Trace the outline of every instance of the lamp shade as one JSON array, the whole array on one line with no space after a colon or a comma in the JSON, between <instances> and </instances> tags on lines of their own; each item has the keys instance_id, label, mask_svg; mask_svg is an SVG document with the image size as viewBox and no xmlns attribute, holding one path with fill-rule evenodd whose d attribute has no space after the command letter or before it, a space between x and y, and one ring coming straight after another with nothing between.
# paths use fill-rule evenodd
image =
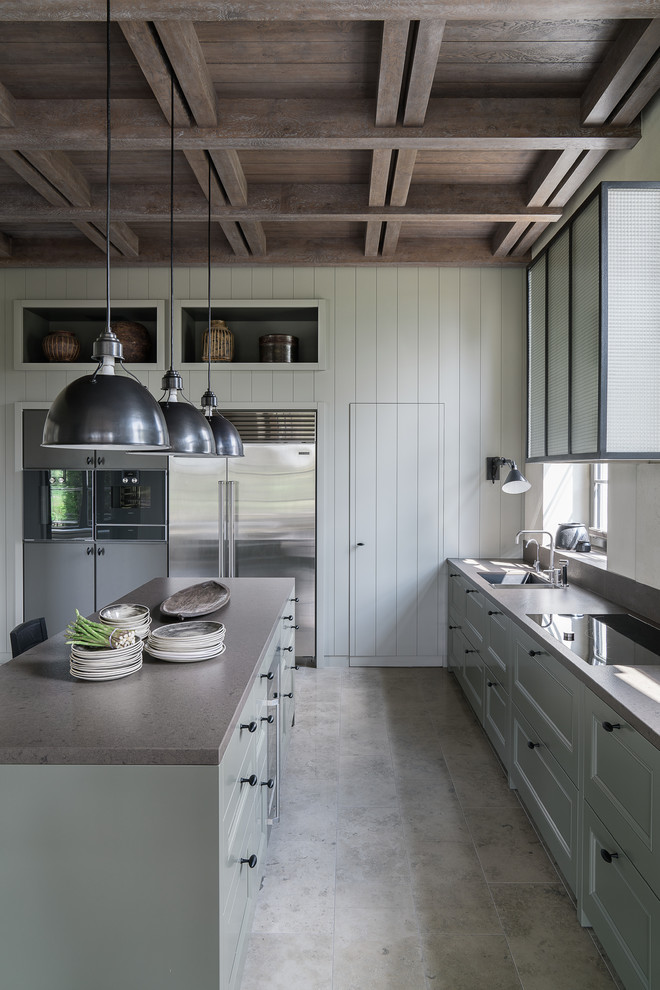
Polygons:
<instances>
[{"instance_id":1,"label":"lamp shade","mask_svg":"<svg viewBox=\"0 0 660 990\"><path fill-rule=\"evenodd\" d=\"M206 418L212 430L215 441L217 456L226 456L231 457L240 456L244 456L244 450L242 441L236 427L227 419L218 412L214 410L209 416L207 413Z\"/></svg>"},{"instance_id":2,"label":"lamp shade","mask_svg":"<svg viewBox=\"0 0 660 990\"><path fill-rule=\"evenodd\" d=\"M158 403L164 417L170 441L168 455L196 455L205 456L214 455L216 451L214 435L204 415L190 403L186 401L179 401L168 398Z\"/></svg>"},{"instance_id":3,"label":"lamp shade","mask_svg":"<svg viewBox=\"0 0 660 990\"><path fill-rule=\"evenodd\" d=\"M513 464L512 468L502 485L502 492L509 494L520 494L525 492L531 488L531 484Z\"/></svg>"},{"instance_id":4,"label":"lamp shade","mask_svg":"<svg viewBox=\"0 0 660 990\"><path fill-rule=\"evenodd\" d=\"M165 450L169 445L167 424L158 403L145 386L135 380L110 374L98 374L78 378L65 387L54 400L46 417L42 445L75 448L118 449Z\"/></svg>"}]
</instances>

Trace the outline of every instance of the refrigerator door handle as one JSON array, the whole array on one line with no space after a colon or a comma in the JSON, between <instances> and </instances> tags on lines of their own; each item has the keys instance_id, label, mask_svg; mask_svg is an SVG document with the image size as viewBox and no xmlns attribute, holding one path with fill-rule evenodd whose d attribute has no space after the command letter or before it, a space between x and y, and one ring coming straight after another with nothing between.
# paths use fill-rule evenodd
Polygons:
<instances>
[{"instance_id":1,"label":"refrigerator door handle","mask_svg":"<svg viewBox=\"0 0 660 990\"><path fill-rule=\"evenodd\" d=\"M219 537L219 546L218 550L219 566L219 576L224 577L228 576L225 572L225 548L226 526L226 513L225 482L219 480L218 485L218 503L219 523L218 527Z\"/></svg>"},{"instance_id":2,"label":"refrigerator door handle","mask_svg":"<svg viewBox=\"0 0 660 990\"><path fill-rule=\"evenodd\" d=\"M228 559L228 577L235 577L235 481L227 481L227 537Z\"/></svg>"}]
</instances>

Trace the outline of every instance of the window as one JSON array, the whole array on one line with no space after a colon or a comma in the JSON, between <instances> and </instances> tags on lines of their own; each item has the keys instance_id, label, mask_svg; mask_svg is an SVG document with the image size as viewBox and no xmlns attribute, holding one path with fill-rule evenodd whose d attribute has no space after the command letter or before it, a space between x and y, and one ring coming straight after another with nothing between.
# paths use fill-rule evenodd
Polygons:
<instances>
[{"instance_id":1,"label":"window","mask_svg":"<svg viewBox=\"0 0 660 990\"><path fill-rule=\"evenodd\" d=\"M608 465L604 463L593 463L591 467L591 509L589 529L591 544L604 550L607 546L608 496Z\"/></svg>"}]
</instances>

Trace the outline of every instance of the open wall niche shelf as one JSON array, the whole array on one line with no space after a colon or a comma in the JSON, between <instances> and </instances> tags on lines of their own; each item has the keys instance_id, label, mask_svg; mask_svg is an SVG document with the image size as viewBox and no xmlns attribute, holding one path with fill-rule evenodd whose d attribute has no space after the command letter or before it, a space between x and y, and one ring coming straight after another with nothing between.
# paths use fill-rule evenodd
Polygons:
<instances>
[{"instance_id":1,"label":"open wall niche shelf","mask_svg":"<svg viewBox=\"0 0 660 990\"><path fill-rule=\"evenodd\" d=\"M73 367L94 369L96 365L91 356L93 343L105 326L106 304L104 300L15 300L15 328L14 365L17 370L65 370ZM165 368L164 335L165 304L163 300L113 300L111 306L112 321L127 321L140 323L146 328L149 339L149 348L146 360L138 362L127 362L133 370L159 370ZM73 332L80 343L80 353L75 361L48 361L43 352L43 341L46 336L61 329Z\"/></svg>"},{"instance_id":2,"label":"open wall niche shelf","mask_svg":"<svg viewBox=\"0 0 660 990\"><path fill-rule=\"evenodd\" d=\"M315 371L325 367L325 313L323 300L216 300L211 301L211 318L224 320L234 337L234 357L232 362L212 361L213 371L232 370L265 371ZM180 349L177 362L185 370L197 370L205 364L203 357L203 336L208 327L208 302L204 300L174 300L174 325L175 339ZM261 362L259 355L259 337L268 334L289 334L298 338L298 360L294 362Z\"/></svg>"}]
</instances>

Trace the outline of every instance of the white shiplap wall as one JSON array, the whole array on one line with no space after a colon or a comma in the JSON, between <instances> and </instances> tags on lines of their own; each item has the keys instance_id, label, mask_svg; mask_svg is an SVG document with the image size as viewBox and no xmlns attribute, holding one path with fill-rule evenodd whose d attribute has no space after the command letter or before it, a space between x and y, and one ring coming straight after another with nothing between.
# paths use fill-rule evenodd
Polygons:
<instances>
[{"instance_id":1,"label":"white shiplap wall","mask_svg":"<svg viewBox=\"0 0 660 990\"><path fill-rule=\"evenodd\" d=\"M447 556L517 555L513 537L522 522L522 498L501 495L500 486L485 482L485 457L500 454L521 461L524 448L524 273L523 269L389 268L237 268L213 270L213 298L319 298L326 301L327 367L319 372L213 372L213 386L222 405L317 405L320 411L319 464L322 653L338 663L349 653L349 406L351 402L442 403L445 408L445 483L442 545ZM0 406L4 492L0 520L3 536L3 566L0 581L0 653L8 651L8 629L20 619L21 491L15 440L16 403L53 399L60 389L80 372L14 372L13 337L13 303L15 299L104 298L104 269L35 269L0 271L0 322L3 396ZM138 267L112 271L113 298L169 299L168 270ZM174 297L181 299L206 297L206 269L179 268L175 273ZM205 389L205 371L184 374L185 391L196 403ZM150 372L144 380L158 397L161 372Z\"/></svg>"}]
</instances>

